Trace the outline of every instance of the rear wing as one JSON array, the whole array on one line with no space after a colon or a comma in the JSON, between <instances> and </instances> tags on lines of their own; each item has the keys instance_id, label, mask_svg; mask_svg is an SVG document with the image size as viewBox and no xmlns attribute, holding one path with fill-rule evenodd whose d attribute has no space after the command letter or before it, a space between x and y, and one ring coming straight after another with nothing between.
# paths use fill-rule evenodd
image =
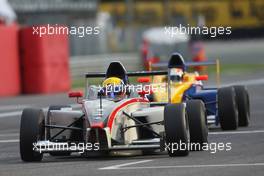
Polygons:
<instances>
[{"instance_id":1,"label":"rear wing","mask_svg":"<svg viewBox=\"0 0 264 176\"><path fill-rule=\"evenodd\" d=\"M146 76L165 75L168 75L168 71L167 70L165 71L142 71L128 72L125 74L129 77ZM106 77L106 73L100 72L102 73L98 73L98 72L96 73L87 73L85 74L86 82L86 86L88 86L89 85L88 80L90 78L104 78ZM87 98L88 93L86 89L85 90L85 95Z\"/></svg>"},{"instance_id":2,"label":"rear wing","mask_svg":"<svg viewBox=\"0 0 264 176\"><path fill-rule=\"evenodd\" d=\"M168 71L138 71L134 72L127 72L127 76L129 77L144 76L148 76L163 75L167 75L168 73ZM106 77L106 73L88 73L84 75L86 76L84 77L89 78L102 78Z\"/></svg>"},{"instance_id":3,"label":"rear wing","mask_svg":"<svg viewBox=\"0 0 264 176\"><path fill-rule=\"evenodd\" d=\"M220 61L217 59L216 60L210 61L195 62L186 62L186 66L188 67L201 66L205 66L216 65L219 63L216 63Z\"/></svg>"},{"instance_id":4,"label":"rear wing","mask_svg":"<svg viewBox=\"0 0 264 176\"><path fill-rule=\"evenodd\" d=\"M212 66L212 65L216 67L216 81L217 87L220 87L220 63L219 59L217 59L210 61L194 62L187 62L186 65L188 67L203 66Z\"/></svg>"},{"instance_id":5,"label":"rear wing","mask_svg":"<svg viewBox=\"0 0 264 176\"><path fill-rule=\"evenodd\" d=\"M210 61L194 62L185 62L185 66L188 67L203 66L217 65L219 64L219 60L217 59L215 60ZM151 63L151 68L168 68L168 62L161 62L159 63Z\"/></svg>"}]
</instances>

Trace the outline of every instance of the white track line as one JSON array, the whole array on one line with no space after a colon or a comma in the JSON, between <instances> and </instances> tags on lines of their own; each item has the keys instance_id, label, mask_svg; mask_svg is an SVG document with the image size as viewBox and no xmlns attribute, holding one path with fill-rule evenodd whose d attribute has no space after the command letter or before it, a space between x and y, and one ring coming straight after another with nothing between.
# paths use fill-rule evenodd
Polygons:
<instances>
[{"instance_id":1,"label":"white track line","mask_svg":"<svg viewBox=\"0 0 264 176\"><path fill-rule=\"evenodd\" d=\"M0 106L0 111L6 111L17 110L21 109L19 110L29 107L33 106L31 105L3 105L5 106Z\"/></svg>"},{"instance_id":2,"label":"white track line","mask_svg":"<svg viewBox=\"0 0 264 176\"><path fill-rule=\"evenodd\" d=\"M249 134L260 133L264 133L264 130L253 130L251 131L230 131L226 132L228 131L214 132L210 132L208 133L214 135L225 134Z\"/></svg>"},{"instance_id":3,"label":"white track line","mask_svg":"<svg viewBox=\"0 0 264 176\"><path fill-rule=\"evenodd\" d=\"M23 111L12 111L14 112L10 112L0 113L0 120L1 118L12 117L17 116L21 116L22 112ZM71 104L70 106L73 108L77 108L81 106L78 104ZM44 108L43 109L45 112L48 111L48 107Z\"/></svg>"},{"instance_id":4,"label":"white track line","mask_svg":"<svg viewBox=\"0 0 264 176\"><path fill-rule=\"evenodd\" d=\"M8 140L0 140L0 143L12 143L19 142L19 139L12 139Z\"/></svg>"},{"instance_id":5,"label":"white track line","mask_svg":"<svg viewBox=\"0 0 264 176\"><path fill-rule=\"evenodd\" d=\"M258 79L256 79L248 80L242 81L244 80L241 81L228 84L224 84L225 86L240 85L244 85L248 86L253 85L260 85L264 84L264 79L262 78Z\"/></svg>"},{"instance_id":6,"label":"white track line","mask_svg":"<svg viewBox=\"0 0 264 176\"><path fill-rule=\"evenodd\" d=\"M0 113L0 119L3 118L15 116L20 116L22 113L22 111L16 111L12 112Z\"/></svg>"},{"instance_id":7,"label":"white track line","mask_svg":"<svg viewBox=\"0 0 264 176\"><path fill-rule=\"evenodd\" d=\"M137 164L144 163L152 161L153 160L141 160L143 161L131 162L122 164L110 166L101 168L98 169L101 170L111 170L118 169L125 166L133 165Z\"/></svg>"},{"instance_id":8,"label":"white track line","mask_svg":"<svg viewBox=\"0 0 264 176\"><path fill-rule=\"evenodd\" d=\"M15 136L19 136L19 133L8 133L6 134L0 134L0 137L4 137Z\"/></svg>"},{"instance_id":9,"label":"white track line","mask_svg":"<svg viewBox=\"0 0 264 176\"><path fill-rule=\"evenodd\" d=\"M130 170L147 169L167 169L172 168L170 169L177 168L200 168L217 167L239 167L260 166L264 166L264 163L237 163L235 164L218 164L200 165L186 165L168 166L149 166L131 167L111 167L99 168L99 170L117 170L115 169L122 170Z\"/></svg>"}]
</instances>

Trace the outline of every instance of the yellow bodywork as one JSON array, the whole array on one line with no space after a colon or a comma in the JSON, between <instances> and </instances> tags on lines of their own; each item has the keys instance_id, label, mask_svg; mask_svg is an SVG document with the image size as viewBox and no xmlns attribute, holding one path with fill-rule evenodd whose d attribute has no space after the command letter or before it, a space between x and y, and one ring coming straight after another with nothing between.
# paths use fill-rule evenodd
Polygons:
<instances>
[{"instance_id":1,"label":"yellow bodywork","mask_svg":"<svg viewBox=\"0 0 264 176\"><path fill-rule=\"evenodd\" d=\"M185 73L183 77L183 81L182 82L174 83L176 82L171 82L171 103L178 103L182 102L182 99L185 91L189 89L196 81L196 76L198 75L194 73ZM153 80L153 84L158 85L161 87L164 87L164 89L161 89L158 91L153 92L155 102L168 102L167 76L154 76Z\"/></svg>"}]
</instances>

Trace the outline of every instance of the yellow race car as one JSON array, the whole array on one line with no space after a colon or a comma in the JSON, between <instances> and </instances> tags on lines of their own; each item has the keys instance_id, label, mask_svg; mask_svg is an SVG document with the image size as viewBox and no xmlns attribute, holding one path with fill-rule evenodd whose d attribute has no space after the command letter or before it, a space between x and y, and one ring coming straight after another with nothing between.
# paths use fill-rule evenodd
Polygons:
<instances>
[{"instance_id":1,"label":"yellow race car","mask_svg":"<svg viewBox=\"0 0 264 176\"><path fill-rule=\"evenodd\" d=\"M217 88L204 88L202 81L204 80L208 80L208 75L199 75L198 72L188 73L186 70L187 67L203 65L216 65L217 75L217 81L219 85L219 61L199 62L185 62L182 56L178 53L174 53L167 64L161 63L155 65L155 67L163 67L167 65L167 75L155 76L147 81L142 78L139 78L139 82L151 82L150 85L152 85L150 90L146 96L150 101L158 103L179 103L186 102L192 100L200 101L203 103L206 110L207 118L207 124L211 124L220 125L223 130L235 130L239 126L248 126L249 122L250 113L249 104L249 95L247 90L245 86L233 86Z\"/></svg>"}]
</instances>

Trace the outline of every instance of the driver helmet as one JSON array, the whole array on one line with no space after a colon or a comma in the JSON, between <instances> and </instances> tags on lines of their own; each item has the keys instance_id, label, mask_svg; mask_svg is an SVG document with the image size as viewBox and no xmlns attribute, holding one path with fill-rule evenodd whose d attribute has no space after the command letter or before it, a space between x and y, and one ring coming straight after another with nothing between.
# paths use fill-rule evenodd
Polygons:
<instances>
[{"instance_id":1,"label":"driver helmet","mask_svg":"<svg viewBox=\"0 0 264 176\"><path fill-rule=\"evenodd\" d=\"M103 81L103 90L105 98L112 101L119 101L125 98L126 94L125 84L124 83L120 78L116 77L109 77Z\"/></svg>"},{"instance_id":2,"label":"driver helmet","mask_svg":"<svg viewBox=\"0 0 264 176\"><path fill-rule=\"evenodd\" d=\"M172 68L170 72L170 80L174 82L182 82L183 78L183 75L184 73L182 68Z\"/></svg>"}]
</instances>

